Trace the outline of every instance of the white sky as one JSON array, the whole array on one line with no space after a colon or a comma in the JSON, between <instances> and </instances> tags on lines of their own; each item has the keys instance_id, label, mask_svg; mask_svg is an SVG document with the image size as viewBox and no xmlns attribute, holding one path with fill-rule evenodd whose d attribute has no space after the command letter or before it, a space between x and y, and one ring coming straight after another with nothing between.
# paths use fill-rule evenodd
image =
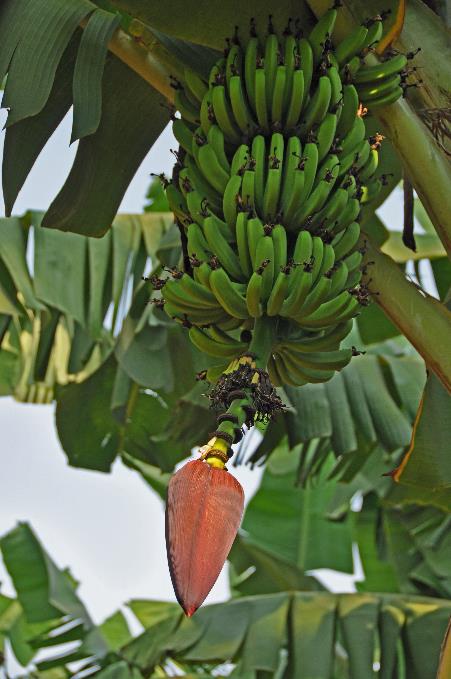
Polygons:
<instances>
[{"instance_id":1,"label":"white sky","mask_svg":"<svg viewBox=\"0 0 451 679\"><path fill-rule=\"evenodd\" d=\"M69 468L54 431L54 406L20 405L8 397L0 400L1 461L0 536L8 531L19 521L29 521L58 566L70 566L74 576L81 581L80 594L96 621L100 621L131 598L174 599L165 555L163 509L161 501L144 483L137 474L116 463L111 475ZM70 168L75 151L75 145L69 148L71 120L67 117L47 145L27 180L15 206L15 213L19 214L29 208L46 209L62 184ZM170 172L174 160L168 149L176 145L168 128L147 156L123 199L120 211L141 212L150 173ZM401 226L402 212L400 197L397 193L384 204L383 213L393 228ZM244 486L248 501L257 487L260 474L241 467L233 471ZM207 601L221 601L228 597L227 577L224 570ZM352 582L349 576L335 576L327 583L336 590L351 591ZM0 578L4 593L12 592L4 567L0 564ZM1 111L0 124L4 124L5 116ZM2 199L0 215L4 215Z\"/></svg>"}]
</instances>

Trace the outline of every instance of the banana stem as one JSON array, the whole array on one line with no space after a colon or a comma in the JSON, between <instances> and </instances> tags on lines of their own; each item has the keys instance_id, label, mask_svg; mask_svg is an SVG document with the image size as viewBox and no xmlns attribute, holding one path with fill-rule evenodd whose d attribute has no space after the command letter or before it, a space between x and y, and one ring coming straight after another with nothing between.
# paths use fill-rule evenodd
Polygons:
<instances>
[{"instance_id":1,"label":"banana stem","mask_svg":"<svg viewBox=\"0 0 451 679\"><path fill-rule=\"evenodd\" d=\"M451 329L451 314L443 304L425 293L413 283L407 280L402 270L388 257L367 242L367 248L364 261L375 263L368 270L366 284L373 295L373 299L390 319L401 331L423 357L428 368L433 371L451 394L451 355L449 349L449 340Z\"/></svg>"},{"instance_id":2,"label":"banana stem","mask_svg":"<svg viewBox=\"0 0 451 679\"><path fill-rule=\"evenodd\" d=\"M255 361L258 368L266 369L274 342L277 327L275 319L267 316L263 316L255 320L255 322L252 339L249 348L249 352L255 356Z\"/></svg>"}]
</instances>

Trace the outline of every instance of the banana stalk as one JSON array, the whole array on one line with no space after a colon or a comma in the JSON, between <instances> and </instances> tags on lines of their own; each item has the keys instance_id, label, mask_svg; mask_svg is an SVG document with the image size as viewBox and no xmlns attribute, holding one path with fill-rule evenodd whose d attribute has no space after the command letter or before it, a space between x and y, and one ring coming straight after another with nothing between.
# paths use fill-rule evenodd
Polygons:
<instances>
[{"instance_id":1,"label":"banana stalk","mask_svg":"<svg viewBox=\"0 0 451 679\"><path fill-rule=\"evenodd\" d=\"M170 85L170 76L177 76L182 77L184 67L155 39L152 46L146 45L136 38L128 34L119 27L113 35L108 45L108 49L116 56L159 92L168 99L169 103L174 103L174 90Z\"/></svg>"},{"instance_id":2,"label":"banana stalk","mask_svg":"<svg viewBox=\"0 0 451 679\"><path fill-rule=\"evenodd\" d=\"M364 277L364 281L373 295L373 299L390 319L396 325L423 357L428 368L436 374L447 390L451 393L451 355L449 349L449 339L451 328L451 313L439 302L425 293L413 283L407 280L402 270L394 263L392 259L375 248L364 235L361 241L368 240L364 263L375 262L368 268L368 272Z\"/></svg>"}]
</instances>

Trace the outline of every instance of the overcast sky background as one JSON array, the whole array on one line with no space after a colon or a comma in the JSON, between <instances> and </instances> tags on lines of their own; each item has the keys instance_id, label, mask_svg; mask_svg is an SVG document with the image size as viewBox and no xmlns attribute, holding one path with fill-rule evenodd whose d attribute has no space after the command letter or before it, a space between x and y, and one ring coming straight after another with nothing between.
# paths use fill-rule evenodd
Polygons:
<instances>
[{"instance_id":1,"label":"overcast sky background","mask_svg":"<svg viewBox=\"0 0 451 679\"><path fill-rule=\"evenodd\" d=\"M54 407L18 404L10 398L1 398L0 403L0 430L2 434L1 467L2 489L0 499L0 536L12 528L19 521L29 521L46 548L59 567L70 566L72 573L81 583L79 594L98 623L128 600L138 598L174 600L165 554L163 506L160 500L137 475L117 462L111 475L73 469L68 466L54 430ZM45 148L28 178L15 206L15 213L20 214L30 208L45 210L65 180L75 154L76 144L69 147L71 121L68 115ZM144 161L123 199L120 211L140 213L151 172L171 172L173 157L168 150L176 145L171 132L167 128ZM382 209L384 218L394 228L401 228L402 206L399 192L391 196ZM262 473L241 467L233 471L244 487L248 501L255 491ZM207 602L220 601L228 597L227 577L224 569ZM352 591L352 578L338 575L327 580L335 590ZM10 582L0 561L0 578L3 593L12 593ZM0 122L3 127L6 116L2 111ZM0 206L0 215L4 215L3 197Z\"/></svg>"}]
</instances>

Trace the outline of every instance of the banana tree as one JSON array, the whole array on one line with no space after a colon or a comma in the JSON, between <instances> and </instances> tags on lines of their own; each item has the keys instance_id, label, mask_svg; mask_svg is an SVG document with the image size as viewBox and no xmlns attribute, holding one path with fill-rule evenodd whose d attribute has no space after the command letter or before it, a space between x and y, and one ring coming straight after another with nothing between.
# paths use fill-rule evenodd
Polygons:
<instances>
[{"instance_id":1,"label":"banana tree","mask_svg":"<svg viewBox=\"0 0 451 679\"><path fill-rule=\"evenodd\" d=\"M349 1L331 8L321 2L248 4L167 2L163 8L141 0L118 0L94 3L88 0L5 0L0 11L0 76L6 79L3 105L9 109L5 139L3 183L7 218L0 225L1 392L31 402L57 401L57 430L70 464L108 471L117 454L163 495L174 467L192 447L206 442L197 468L226 495L236 518L240 512L239 489L226 488L226 461L270 462L275 450L287 449L309 514L310 483L325 476L339 487L327 522L343 520L354 492L366 494L361 526L382 520L391 562L384 584L398 579L429 594L448 595L441 561L435 563L413 528L424 519L418 504L431 506L426 520L441 535L449 505L450 470L448 461L451 315L444 301L449 283L450 222L447 111L442 92L449 79L448 61L437 68L436 46L445 43L443 22L419 2L392 4L391 13ZM17 195L44 144L72 105L72 140L80 140L74 164L65 183L46 213L10 217ZM115 215L122 197L141 161L170 119L179 145L172 178L161 177L172 216L155 187L151 191L158 211L142 215ZM187 613L185 568L186 554L179 545L180 524L204 526L206 509L192 503L192 487L169 485L168 552L176 592ZM237 563L274 573L275 548L257 536L236 542ZM404 175L405 221L402 241L374 213ZM406 276L403 263L430 259L442 302L432 297ZM303 588L308 568L307 536L299 532L299 563L283 558L283 570ZM322 672L363 676L372 671L370 645L363 656ZM394 537L414 546L413 582L394 555ZM293 672L295 647L283 646L290 656L285 667L237 664L238 677L245 671ZM366 472L379 463L398 484L389 491L367 481ZM237 525L219 504L213 508L226 527L225 543L231 544ZM243 432L255 424L263 435L258 449L247 452ZM373 564L376 547L362 527L361 550ZM407 95L424 65L425 91ZM235 659L243 635L226 651L223 659ZM423 45L415 45L418 19L424 21ZM415 210L427 234L412 233ZM417 66L410 66L418 46L423 48ZM201 588L196 608L212 583ZM34 266L26 255L34 247Z\"/></svg>"}]
</instances>

